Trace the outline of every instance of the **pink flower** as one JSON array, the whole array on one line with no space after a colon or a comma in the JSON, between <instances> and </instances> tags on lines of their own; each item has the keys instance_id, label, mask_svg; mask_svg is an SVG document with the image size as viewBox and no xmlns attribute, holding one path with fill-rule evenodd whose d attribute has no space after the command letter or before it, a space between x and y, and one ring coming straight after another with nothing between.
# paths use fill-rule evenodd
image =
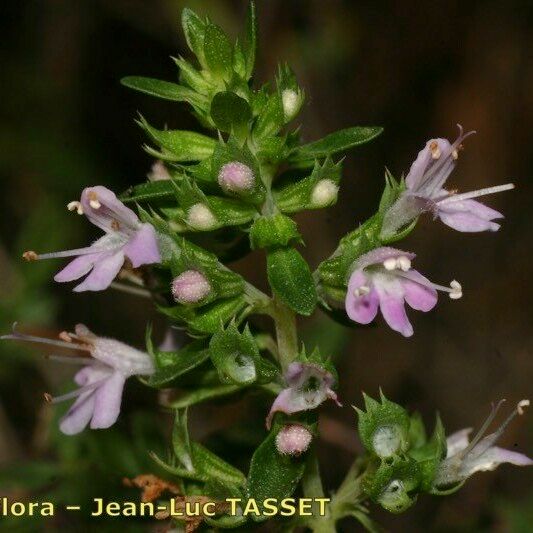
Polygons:
<instances>
[{"instance_id":1,"label":"pink flower","mask_svg":"<svg viewBox=\"0 0 533 533\"><path fill-rule=\"evenodd\" d=\"M456 165L463 141L474 132L463 134L463 129L459 125L459 137L452 143L443 138L430 139L414 161L405 180L406 190L389 210L385 216L381 236L387 238L393 235L399 229L413 220L423 212L430 211L445 224L459 231L466 232L497 231L501 225L493 221L504 217L501 213L473 199L482 196L508 190L515 188L511 183L460 194L444 189L445 183Z\"/></svg>"},{"instance_id":2,"label":"pink flower","mask_svg":"<svg viewBox=\"0 0 533 533\"><path fill-rule=\"evenodd\" d=\"M451 281L451 287L446 287L434 284L415 270L411 269L411 261L415 258L415 254L387 247L380 247L362 256L354 263L354 269L350 277L345 302L346 311L350 319L361 324L367 324L375 319L379 307L387 324L394 330L407 337L413 335L413 329L405 310L405 302L414 309L425 312L429 311L437 304L437 290L446 291L453 300L462 297L461 286L457 281Z\"/></svg>"},{"instance_id":3,"label":"pink flower","mask_svg":"<svg viewBox=\"0 0 533 533\"><path fill-rule=\"evenodd\" d=\"M299 412L314 409L327 399L331 399L339 405L336 393L332 390L335 380L333 375L320 366L312 363L292 362L289 366L284 376L287 387L280 392L273 403L266 421L267 428L270 429L271 424L273 417L276 412L282 412L288 415Z\"/></svg>"},{"instance_id":4,"label":"pink flower","mask_svg":"<svg viewBox=\"0 0 533 533\"><path fill-rule=\"evenodd\" d=\"M45 399L53 404L76 398L75 402L60 422L60 428L63 433L71 435L81 432L89 424L91 429L110 428L116 421L120 412L123 388L127 378L136 375L150 376L154 371L153 363L149 355L116 340L97 336L88 330L86 326L80 324L75 327L75 333L62 333L59 340L43 338L22 334L13 329L13 334L0 337L0 339L12 339L51 345L84 352L83 356L49 356L49 358L64 363L83 366L75 375L73 380L80 387L69 393L56 397L46 394Z\"/></svg>"},{"instance_id":5,"label":"pink flower","mask_svg":"<svg viewBox=\"0 0 533 533\"><path fill-rule=\"evenodd\" d=\"M75 292L104 290L109 286L122 267L127 257L134 268L147 264L159 263L161 259L155 230L151 224L140 222L136 214L119 200L113 192L102 186L83 189L80 202L70 202L68 208L86 216L94 224L104 231L105 235L88 247L84 248L44 254L37 254L31 251L25 252L24 257L30 260L78 256L53 278L58 282L70 282L86 276L85 280L74 288Z\"/></svg>"}]
</instances>

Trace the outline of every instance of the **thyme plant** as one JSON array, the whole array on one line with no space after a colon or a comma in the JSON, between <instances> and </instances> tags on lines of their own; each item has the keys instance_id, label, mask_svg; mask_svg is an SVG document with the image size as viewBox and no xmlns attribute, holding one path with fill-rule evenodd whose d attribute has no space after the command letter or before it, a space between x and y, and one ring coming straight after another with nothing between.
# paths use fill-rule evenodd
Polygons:
<instances>
[{"instance_id":1,"label":"thyme plant","mask_svg":"<svg viewBox=\"0 0 533 533\"><path fill-rule=\"evenodd\" d=\"M111 427L120 415L122 392L128 377L137 376L146 387L173 391L160 397L175 418L169 457L152 456L173 483L164 485L151 497L155 499L168 489L179 502L215 501L215 514L186 518L187 531L198 527L217 528L258 527L267 519L290 531L302 526L318 532L334 531L338 520L352 516L370 531L377 527L369 515L370 501L395 514L407 510L422 493L442 496L458 490L472 474L506 462L518 465L532 464L526 456L494 445L509 421L529 403L523 399L495 433L486 434L500 403L472 439L466 429L448 435L438 416L431 434L427 432L420 417L381 395L377 400L364 394L364 408L357 408L357 429L366 453L356 459L342 484L330 494L323 489L316 452L320 437L318 410L324 401L352 403L356 398L339 398L335 392L339 378L330 354L299 342L296 316L310 317L318 308L342 323L369 324L380 311L389 327L407 337L414 334L405 306L427 313L436 306L439 291L459 300L463 288L455 279L448 286L434 283L413 268L415 254L395 247L415 229L419 217L427 214L460 232L498 231L501 214L473 198L513 188L512 183L463 194L444 188L468 136L460 126L457 140L429 139L401 180L386 171L384 191L371 218L358 224L313 271L299 250L304 241L291 215L304 210L329 208L335 204L340 188L344 153L374 140L383 130L378 127L350 127L305 144L293 124L306 98L289 66L280 65L274 84L253 85L257 32L254 2L249 3L245 33L234 43L217 24L185 8L182 17L183 30L194 59L173 58L179 73L179 83L134 76L122 79L125 86L158 98L187 104L205 133L167 129L139 115L138 123L148 136L145 150L157 160L146 183L134 185L119 197L102 185L88 187L67 209L84 216L105 234L88 247L53 253L25 252L26 260L74 257L54 278L58 283L77 281L74 291L101 291L112 285L149 297L172 328L185 328L189 341L181 345L155 346L148 326L144 351L96 334L80 324L56 340L34 337L15 330L5 338L47 343L69 349L73 355L55 359L81 367L74 379L79 388L62 396L46 398L52 403L76 399L59 425L65 435ZM257 392L263 402L257 415L265 419L262 442L245 462L249 467L243 472L188 436L188 412L200 403ZM265 257L270 294L263 293L230 266L233 260L253 251L259 259ZM292 496L315 498L311 512L285 517L275 503ZM261 329L255 318L261 314L271 320L272 328ZM184 527L181 519L169 516L174 528Z\"/></svg>"}]
</instances>

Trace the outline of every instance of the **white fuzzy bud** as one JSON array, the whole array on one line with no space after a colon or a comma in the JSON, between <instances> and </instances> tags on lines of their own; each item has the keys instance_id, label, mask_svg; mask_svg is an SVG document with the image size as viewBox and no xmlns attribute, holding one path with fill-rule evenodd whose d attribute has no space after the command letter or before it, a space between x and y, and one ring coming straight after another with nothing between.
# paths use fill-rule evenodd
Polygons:
<instances>
[{"instance_id":1,"label":"white fuzzy bud","mask_svg":"<svg viewBox=\"0 0 533 533\"><path fill-rule=\"evenodd\" d=\"M282 91L282 103L284 115L287 121L292 119L297 113L300 107L301 103L301 98L299 94L295 90L291 89L286 89Z\"/></svg>"},{"instance_id":2,"label":"white fuzzy bud","mask_svg":"<svg viewBox=\"0 0 533 533\"><path fill-rule=\"evenodd\" d=\"M311 205L314 207L323 207L327 206L331 204L337 199L338 189L338 185L333 181L329 179L321 179L315 186L312 191L311 196Z\"/></svg>"},{"instance_id":3,"label":"white fuzzy bud","mask_svg":"<svg viewBox=\"0 0 533 533\"><path fill-rule=\"evenodd\" d=\"M214 215L211 211L206 205L201 203L197 203L190 208L188 212L187 220L187 224L193 228L199 230L209 230L213 228L216 224L216 219Z\"/></svg>"}]
</instances>

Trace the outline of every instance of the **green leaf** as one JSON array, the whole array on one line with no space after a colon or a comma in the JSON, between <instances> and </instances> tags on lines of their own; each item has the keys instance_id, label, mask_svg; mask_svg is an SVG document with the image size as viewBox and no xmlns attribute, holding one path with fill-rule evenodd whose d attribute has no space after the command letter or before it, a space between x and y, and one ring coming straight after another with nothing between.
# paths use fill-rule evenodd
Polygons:
<instances>
[{"instance_id":1,"label":"green leaf","mask_svg":"<svg viewBox=\"0 0 533 533\"><path fill-rule=\"evenodd\" d=\"M252 76L254 68L257 45L257 23L255 2L253 0L249 2L246 21L246 32L243 45L243 50L245 58L246 68L246 79L248 79Z\"/></svg>"},{"instance_id":2,"label":"green leaf","mask_svg":"<svg viewBox=\"0 0 533 533\"><path fill-rule=\"evenodd\" d=\"M224 91L216 94L213 99L211 105L211 117L219 130L230 133L234 132L239 135L247 129L248 123L252 116L251 109L247 101L231 91Z\"/></svg>"},{"instance_id":3,"label":"green leaf","mask_svg":"<svg viewBox=\"0 0 533 533\"><path fill-rule=\"evenodd\" d=\"M243 473L200 444L198 443L192 443L193 453L193 459L195 470L209 478L215 478L226 483L238 485L243 485L246 479Z\"/></svg>"},{"instance_id":4,"label":"green leaf","mask_svg":"<svg viewBox=\"0 0 533 533\"><path fill-rule=\"evenodd\" d=\"M255 499L261 511L263 501L268 498L273 498L279 501L293 494L302 476L305 466L305 454L299 457L292 457L288 455L281 455L277 450L275 440L279 428L272 430L255 452L252 458L248 478L248 497ZM251 515L255 521L264 521L267 517Z\"/></svg>"},{"instance_id":5,"label":"green leaf","mask_svg":"<svg viewBox=\"0 0 533 533\"><path fill-rule=\"evenodd\" d=\"M208 69L216 76L221 77L228 81L230 80L232 73L233 47L227 36L219 26L210 23L205 27L204 45L203 49L205 57L205 61Z\"/></svg>"},{"instance_id":6,"label":"green leaf","mask_svg":"<svg viewBox=\"0 0 533 533\"><path fill-rule=\"evenodd\" d=\"M192 451L188 431L188 423L187 408L182 410L178 409L176 412L174 426L172 436L172 442L174 454L184 467L189 471L194 471L192 456Z\"/></svg>"},{"instance_id":7,"label":"green leaf","mask_svg":"<svg viewBox=\"0 0 533 533\"><path fill-rule=\"evenodd\" d=\"M295 164L306 163L301 166L312 166L317 158L323 158L339 152L343 152L353 147L367 143L381 134L384 129L380 127L352 127L335 132L318 141L298 147L288 161Z\"/></svg>"},{"instance_id":8,"label":"green leaf","mask_svg":"<svg viewBox=\"0 0 533 533\"><path fill-rule=\"evenodd\" d=\"M175 199L175 187L170 180L162 180L160 181L146 182L133 187L121 195L120 198L124 203L139 202L145 202L164 199Z\"/></svg>"},{"instance_id":9,"label":"green leaf","mask_svg":"<svg viewBox=\"0 0 533 533\"><path fill-rule=\"evenodd\" d=\"M165 358L165 364L156 369L155 373L151 375L147 381L148 386L159 388L166 385L177 378L199 366L209 358L209 351L205 349L198 350L198 346L203 344L202 341L197 341L188 345L184 348L176 352L160 352Z\"/></svg>"},{"instance_id":10,"label":"green leaf","mask_svg":"<svg viewBox=\"0 0 533 533\"><path fill-rule=\"evenodd\" d=\"M235 385L222 385L214 387L206 387L198 388L181 396L176 400L170 402L169 406L176 409L183 408L203 402L211 399L218 398L230 395L242 390L242 387Z\"/></svg>"},{"instance_id":11,"label":"green leaf","mask_svg":"<svg viewBox=\"0 0 533 533\"><path fill-rule=\"evenodd\" d=\"M204 107L207 103L206 99L197 93L186 87L166 81L145 77L134 76L130 76L121 79L121 83L125 86L150 95L164 99L174 101L187 102L196 107Z\"/></svg>"},{"instance_id":12,"label":"green leaf","mask_svg":"<svg viewBox=\"0 0 533 533\"><path fill-rule=\"evenodd\" d=\"M191 162L204 160L212 155L217 143L214 139L195 132L178 130L159 130L149 125L142 116L138 123L147 133L151 139L164 149L172 153L165 159L178 162Z\"/></svg>"},{"instance_id":13,"label":"green leaf","mask_svg":"<svg viewBox=\"0 0 533 533\"><path fill-rule=\"evenodd\" d=\"M276 295L295 312L307 316L311 315L317 303L317 296L315 284L307 262L303 258L295 248L285 247L281 247L268 251L267 256L267 270L269 283Z\"/></svg>"},{"instance_id":14,"label":"green leaf","mask_svg":"<svg viewBox=\"0 0 533 533\"><path fill-rule=\"evenodd\" d=\"M187 44L191 50L197 57L201 65L205 67L206 65L204 53L204 43L206 27L206 22L199 17L195 12L188 8L183 8L181 21Z\"/></svg>"}]
</instances>

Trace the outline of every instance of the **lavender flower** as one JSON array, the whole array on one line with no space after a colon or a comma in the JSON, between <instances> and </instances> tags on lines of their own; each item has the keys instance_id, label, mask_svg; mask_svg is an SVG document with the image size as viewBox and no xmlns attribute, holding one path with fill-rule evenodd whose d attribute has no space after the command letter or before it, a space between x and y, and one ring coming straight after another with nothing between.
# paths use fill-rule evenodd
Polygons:
<instances>
[{"instance_id":1,"label":"lavender flower","mask_svg":"<svg viewBox=\"0 0 533 533\"><path fill-rule=\"evenodd\" d=\"M437 304L437 290L449 293L450 298L455 299L462 297L461 285L455 280L450 283L451 287L446 287L434 284L415 270L411 269L411 262L414 258L415 254L387 247L380 247L362 256L355 262L353 272L350 277L345 302L346 311L350 319L361 324L368 324L375 318L379 307L386 322L394 330L407 337L413 335L413 328L406 314L405 307L405 301L414 309L425 312L429 311Z\"/></svg>"},{"instance_id":2,"label":"lavender flower","mask_svg":"<svg viewBox=\"0 0 533 533\"><path fill-rule=\"evenodd\" d=\"M113 192L101 185L82 190L81 200L68 203L68 209L84 215L95 225L102 229L106 234L88 247L84 248L44 254L38 254L32 251L25 252L23 256L27 261L52 258L78 256L53 278L58 282L67 282L76 280L86 275L85 280L74 288L74 292L104 290L109 286L122 267L127 257L134 268L147 264L159 263L161 259L155 230L152 225L140 222L136 214L117 199Z\"/></svg>"},{"instance_id":3,"label":"lavender flower","mask_svg":"<svg viewBox=\"0 0 533 533\"><path fill-rule=\"evenodd\" d=\"M299 412L314 409L327 399L331 399L341 406L338 401L336 393L331 389L335 382L333 375L318 365L311 363L293 362L289 366L284 376L287 387L279 393L272 405L266 421L267 428L270 429L271 424L273 417L276 412L282 412L288 415Z\"/></svg>"},{"instance_id":4,"label":"lavender flower","mask_svg":"<svg viewBox=\"0 0 533 533\"><path fill-rule=\"evenodd\" d=\"M500 448L494 445L512 419L518 414L522 414L524 407L529 406L529 400L522 400L499 428L494 433L484 436L485 432L494 419L504 399L493 408L491 413L473 439L469 443L469 435L472 430L471 428L458 431L447 438L447 456L438 467L433 487L444 488L462 482L475 473L481 471L490 471L496 469L501 463L508 463L520 466L527 466L532 465L533 461L525 455L517 452Z\"/></svg>"},{"instance_id":5,"label":"lavender flower","mask_svg":"<svg viewBox=\"0 0 533 533\"><path fill-rule=\"evenodd\" d=\"M513 189L515 185L511 183L460 194L444 189L444 185L455 167L464 140L474 132L463 133L463 128L459 125L459 136L452 144L446 139L430 139L419 153L412 165L405 181L406 189L385 215L381 234L381 238L389 238L399 229L413 220L423 212L430 211L445 224L459 231L466 232L497 231L501 225L493 221L504 217L501 213L484 205L473 198Z\"/></svg>"},{"instance_id":6,"label":"lavender flower","mask_svg":"<svg viewBox=\"0 0 533 533\"><path fill-rule=\"evenodd\" d=\"M81 365L82 369L75 374L74 379L79 388L69 393L56 397L46 394L45 399L53 404L76 398L76 400L67 413L60 421L60 430L67 435L79 434L89 423L91 429L101 429L111 427L116 421L120 412L123 388L127 378L136 375L148 376L154 372L153 362L148 354L116 340L97 336L85 326L80 324L75 327L75 333L64 332L60 334L61 341L22 334L13 329L13 334L0 337L0 339L12 339L51 345L86 352L81 356L68 356L50 355L50 359L69 364Z\"/></svg>"}]
</instances>

